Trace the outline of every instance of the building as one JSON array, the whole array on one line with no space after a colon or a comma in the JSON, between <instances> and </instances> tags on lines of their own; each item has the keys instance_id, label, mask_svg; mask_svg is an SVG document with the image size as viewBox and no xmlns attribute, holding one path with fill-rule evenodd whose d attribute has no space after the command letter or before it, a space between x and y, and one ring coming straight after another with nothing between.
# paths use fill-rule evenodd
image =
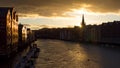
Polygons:
<instances>
[{"instance_id":1,"label":"building","mask_svg":"<svg viewBox=\"0 0 120 68\"><path fill-rule=\"evenodd\" d=\"M27 44L29 45L36 40L34 31L33 31L29 28L27 28Z\"/></svg>"},{"instance_id":2,"label":"building","mask_svg":"<svg viewBox=\"0 0 120 68\"><path fill-rule=\"evenodd\" d=\"M27 42L27 29L24 25L20 24L18 26L18 31L19 35L18 33L19 37L19 48L23 48L24 46Z\"/></svg>"},{"instance_id":3,"label":"building","mask_svg":"<svg viewBox=\"0 0 120 68\"><path fill-rule=\"evenodd\" d=\"M83 13L82 18L81 27L84 28L86 26L84 18L84 14Z\"/></svg>"},{"instance_id":4,"label":"building","mask_svg":"<svg viewBox=\"0 0 120 68\"><path fill-rule=\"evenodd\" d=\"M17 49L18 37L18 24L17 26L18 22L18 17L16 13L16 12L13 7L0 7L0 46L1 44L0 49L0 55L8 55L14 51L18 50Z\"/></svg>"},{"instance_id":5,"label":"building","mask_svg":"<svg viewBox=\"0 0 120 68\"><path fill-rule=\"evenodd\" d=\"M110 22L104 23L100 25L101 27L101 42L104 43L111 43L114 44L112 43L119 44L120 44L120 30L119 32L120 26L120 21L112 21L114 22Z\"/></svg>"},{"instance_id":6,"label":"building","mask_svg":"<svg viewBox=\"0 0 120 68\"><path fill-rule=\"evenodd\" d=\"M12 24L11 22L12 26L11 28L12 32L12 42L13 48L17 46L18 46L18 15L14 8L10 11L12 11L12 16L11 20Z\"/></svg>"}]
</instances>

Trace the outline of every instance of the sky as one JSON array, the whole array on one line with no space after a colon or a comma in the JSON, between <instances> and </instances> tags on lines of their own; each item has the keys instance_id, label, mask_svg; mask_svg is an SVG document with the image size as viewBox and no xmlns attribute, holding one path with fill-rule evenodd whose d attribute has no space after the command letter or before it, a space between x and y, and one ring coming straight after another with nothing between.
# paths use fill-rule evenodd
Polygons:
<instances>
[{"instance_id":1,"label":"sky","mask_svg":"<svg viewBox=\"0 0 120 68\"><path fill-rule=\"evenodd\" d=\"M120 0L0 0L0 6L3 7L14 7L17 12L19 16L19 23L20 23L24 24L32 29L37 29L49 27L50 28L56 28L61 27L59 28L66 27L80 26L80 24L82 20L82 14L84 14L85 20L85 22L87 25L92 24L101 24L101 23L110 21L110 22L115 20L120 21L120 4Z\"/></svg>"}]
</instances>

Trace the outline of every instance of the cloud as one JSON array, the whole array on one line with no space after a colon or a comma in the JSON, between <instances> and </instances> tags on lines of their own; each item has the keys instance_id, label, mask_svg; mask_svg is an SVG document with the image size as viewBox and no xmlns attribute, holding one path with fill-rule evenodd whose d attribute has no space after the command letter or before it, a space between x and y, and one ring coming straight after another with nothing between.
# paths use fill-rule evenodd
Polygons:
<instances>
[{"instance_id":1,"label":"cloud","mask_svg":"<svg viewBox=\"0 0 120 68\"><path fill-rule=\"evenodd\" d=\"M88 3L92 5L92 7L87 8L95 12L103 12L104 13L106 12L115 13L113 12L118 13L120 9L119 5L120 6L119 2L120 4L120 0L103 0L105 1L101 0L91 0L93 1L88 0L88 1L85 2Z\"/></svg>"},{"instance_id":2,"label":"cloud","mask_svg":"<svg viewBox=\"0 0 120 68\"><path fill-rule=\"evenodd\" d=\"M103 0L105 1L101 0L1 0L0 5L1 6L14 6L18 12L19 12L20 16L29 16L29 14L34 14L32 15L36 14L36 15L49 17L54 16L67 16L63 13L70 11L72 11L71 9L85 8L89 10L94 12L109 13L109 12L112 13L118 13L120 9L119 5L120 6L119 2L120 4L120 0Z\"/></svg>"},{"instance_id":3,"label":"cloud","mask_svg":"<svg viewBox=\"0 0 120 68\"><path fill-rule=\"evenodd\" d=\"M28 28L32 28L30 29L35 30L43 28L51 28L55 27L56 28L55 26L51 25L42 25L30 24L22 24Z\"/></svg>"}]
</instances>

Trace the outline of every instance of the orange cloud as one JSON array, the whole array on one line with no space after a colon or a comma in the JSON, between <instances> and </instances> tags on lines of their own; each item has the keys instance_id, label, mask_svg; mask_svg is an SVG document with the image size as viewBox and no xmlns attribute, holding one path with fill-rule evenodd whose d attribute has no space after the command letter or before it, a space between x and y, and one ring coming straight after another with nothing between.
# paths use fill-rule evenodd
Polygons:
<instances>
[{"instance_id":1,"label":"orange cloud","mask_svg":"<svg viewBox=\"0 0 120 68\"><path fill-rule=\"evenodd\" d=\"M55 16L67 16L63 13L70 11L72 10L70 9L76 9L85 8L93 12L107 13L111 12L109 13L118 13L120 9L119 6L120 6L119 2L120 4L120 0L103 0L105 1L101 0L91 0L93 1L89 0L63 0L65 1L57 0L23 0L25 1L21 0L1 0L0 5L1 6L14 6L16 9L20 14L20 16L31 16L28 14L34 14L32 15L36 14L40 16L44 16L48 17Z\"/></svg>"}]
</instances>

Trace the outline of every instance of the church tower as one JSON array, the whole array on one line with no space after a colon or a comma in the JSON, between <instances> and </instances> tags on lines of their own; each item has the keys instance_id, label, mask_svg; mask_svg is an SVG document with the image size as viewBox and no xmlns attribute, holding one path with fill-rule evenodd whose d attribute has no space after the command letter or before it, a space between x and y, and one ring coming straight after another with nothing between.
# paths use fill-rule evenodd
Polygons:
<instances>
[{"instance_id":1,"label":"church tower","mask_svg":"<svg viewBox=\"0 0 120 68\"><path fill-rule=\"evenodd\" d=\"M82 16L82 20L81 25L83 28L86 26L84 19L84 13Z\"/></svg>"}]
</instances>

